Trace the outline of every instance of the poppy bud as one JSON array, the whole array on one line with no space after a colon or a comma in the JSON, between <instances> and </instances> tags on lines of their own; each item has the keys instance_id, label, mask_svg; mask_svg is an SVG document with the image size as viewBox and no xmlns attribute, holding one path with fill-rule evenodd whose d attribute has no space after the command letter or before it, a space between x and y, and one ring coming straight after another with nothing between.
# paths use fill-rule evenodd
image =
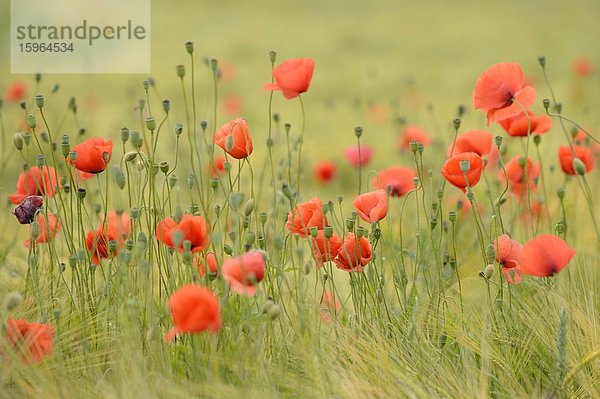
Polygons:
<instances>
[{"instance_id":1,"label":"poppy bud","mask_svg":"<svg viewBox=\"0 0 600 399\"><path fill-rule=\"evenodd\" d=\"M120 166L116 166L113 170L113 177L117 185L121 190L124 189L125 185L126 185L126 181L124 173Z\"/></svg>"},{"instance_id":2,"label":"poppy bud","mask_svg":"<svg viewBox=\"0 0 600 399\"><path fill-rule=\"evenodd\" d=\"M574 158L573 161L573 168L577 174L581 176L585 175L586 171L586 168L584 163L578 158Z\"/></svg>"},{"instance_id":3,"label":"poppy bud","mask_svg":"<svg viewBox=\"0 0 600 399\"><path fill-rule=\"evenodd\" d=\"M550 100L546 98L547 99L543 99L543 105L546 111L548 111L548 110L550 106Z\"/></svg>"},{"instance_id":4,"label":"poppy bud","mask_svg":"<svg viewBox=\"0 0 600 399\"><path fill-rule=\"evenodd\" d=\"M148 91L150 86L150 82L148 80L144 80L143 82L143 86L145 91Z\"/></svg>"},{"instance_id":5,"label":"poppy bud","mask_svg":"<svg viewBox=\"0 0 600 399\"><path fill-rule=\"evenodd\" d=\"M554 106L556 113L560 114L562 111L562 103L558 102L554 104Z\"/></svg>"},{"instance_id":6,"label":"poppy bud","mask_svg":"<svg viewBox=\"0 0 600 399\"><path fill-rule=\"evenodd\" d=\"M36 220L35 219L31 222L30 227L30 232L31 242L32 242L36 241L40 234L40 227Z\"/></svg>"},{"instance_id":7,"label":"poppy bud","mask_svg":"<svg viewBox=\"0 0 600 399\"><path fill-rule=\"evenodd\" d=\"M6 295L4 302L4 307L7 312L11 312L12 311L21 305L23 298L21 294L17 292L12 292Z\"/></svg>"},{"instance_id":8,"label":"poppy bud","mask_svg":"<svg viewBox=\"0 0 600 399\"><path fill-rule=\"evenodd\" d=\"M361 127L355 127L354 130L355 135L358 139L359 138L361 137L363 132L363 128Z\"/></svg>"},{"instance_id":9,"label":"poppy bud","mask_svg":"<svg viewBox=\"0 0 600 399\"><path fill-rule=\"evenodd\" d=\"M457 215L456 211L449 211L448 214L448 218L450 222L454 223L456 221Z\"/></svg>"},{"instance_id":10,"label":"poppy bud","mask_svg":"<svg viewBox=\"0 0 600 399\"><path fill-rule=\"evenodd\" d=\"M244 209L244 214L245 216L249 216L253 211L255 206L255 200L252 198L250 198L246 203Z\"/></svg>"},{"instance_id":11,"label":"poppy bud","mask_svg":"<svg viewBox=\"0 0 600 399\"><path fill-rule=\"evenodd\" d=\"M382 232L380 228L376 227L378 228L373 229L373 233L372 233L375 240L379 240L381 237Z\"/></svg>"},{"instance_id":12,"label":"poppy bud","mask_svg":"<svg viewBox=\"0 0 600 399\"><path fill-rule=\"evenodd\" d=\"M244 242L246 246L250 247L255 242L256 238L256 236L254 232L250 231L248 232L247 232L244 238Z\"/></svg>"},{"instance_id":13,"label":"poppy bud","mask_svg":"<svg viewBox=\"0 0 600 399\"><path fill-rule=\"evenodd\" d=\"M77 264L78 259L77 255L73 254L68 257L68 261L69 265L71 268L75 268Z\"/></svg>"},{"instance_id":14,"label":"poppy bud","mask_svg":"<svg viewBox=\"0 0 600 399\"><path fill-rule=\"evenodd\" d=\"M286 183L284 183L282 187L282 191L283 193L289 200L293 200L294 196L288 184Z\"/></svg>"},{"instance_id":15,"label":"poppy bud","mask_svg":"<svg viewBox=\"0 0 600 399\"><path fill-rule=\"evenodd\" d=\"M350 218L347 218L346 221L346 227L349 232L353 231L354 227L354 220Z\"/></svg>"},{"instance_id":16,"label":"poppy bud","mask_svg":"<svg viewBox=\"0 0 600 399\"><path fill-rule=\"evenodd\" d=\"M156 128L156 122L154 118L155 117L147 117L146 120L146 126L150 131L154 131Z\"/></svg>"},{"instance_id":17,"label":"poppy bud","mask_svg":"<svg viewBox=\"0 0 600 399\"><path fill-rule=\"evenodd\" d=\"M225 145L227 152L231 152L233 150L234 144L234 138L231 134L227 136L226 141L226 145Z\"/></svg>"},{"instance_id":18,"label":"poppy bud","mask_svg":"<svg viewBox=\"0 0 600 399\"><path fill-rule=\"evenodd\" d=\"M546 61L545 56L538 56L538 62L541 67L544 68L546 64Z\"/></svg>"},{"instance_id":19,"label":"poppy bud","mask_svg":"<svg viewBox=\"0 0 600 399\"><path fill-rule=\"evenodd\" d=\"M30 114L31 115L28 115L26 119L27 125L29 128L34 129L36 128L36 124L37 125L35 116Z\"/></svg>"},{"instance_id":20,"label":"poppy bud","mask_svg":"<svg viewBox=\"0 0 600 399\"><path fill-rule=\"evenodd\" d=\"M175 124L174 131L176 135L177 136L181 135L183 131L183 124L180 122L178 122Z\"/></svg>"},{"instance_id":21,"label":"poppy bud","mask_svg":"<svg viewBox=\"0 0 600 399\"><path fill-rule=\"evenodd\" d=\"M458 107L457 112L458 117L461 118L466 112L466 106L462 104L461 103Z\"/></svg>"},{"instance_id":22,"label":"poppy bud","mask_svg":"<svg viewBox=\"0 0 600 399\"><path fill-rule=\"evenodd\" d=\"M230 244L225 244L224 247L224 251L227 255L231 255L233 252L233 250Z\"/></svg>"},{"instance_id":23,"label":"poppy bud","mask_svg":"<svg viewBox=\"0 0 600 399\"><path fill-rule=\"evenodd\" d=\"M173 215L173 219L178 223L180 222L183 217L183 208L182 210L181 206L177 205L174 211Z\"/></svg>"},{"instance_id":24,"label":"poppy bud","mask_svg":"<svg viewBox=\"0 0 600 399\"><path fill-rule=\"evenodd\" d=\"M44 96L42 95L36 95L35 98L35 102L37 107L40 109L44 107Z\"/></svg>"},{"instance_id":25,"label":"poppy bud","mask_svg":"<svg viewBox=\"0 0 600 399\"><path fill-rule=\"evenodd\" d=\"M276 61L277 54L276 51L270 51L269 54L269 58L271 63L274 64Z\"/></svg>"},{"instance_id":26,"label":"poppy bud","mask_svg":"<svg viewBox=\"0 0 600 399\"><path fill-rule=\"evenodd\" d=\"M13 137L13 143L17 150L21 151L23 147L24 142L23 137L20 133L15 133Z\"/></svg>"},{"instance_id":27,"label":"poppy bud","mask_svg":"<svg viewBox=\"0 0 600 399\"><path fill-rule=\"evenodd\" d=\"M194 51L194 47L193 42L189 41L185 43L185 48L187 53L191 55Z\"/></svg>"},{"instance_id":28,"label":"poppy bud","mask_svg":"<svg viewBox=\"0 0 600 399\"><path fill-rule=\"evenodd\" d=\"M124 161L126 162L130 162L136 159L137 155L137 152L131 151L132 152L127 152L124 156Z\"/></svg>"},{"instance_id":29,"label":"poppy bud","mask_svg":"<svg viewBox=\"0 0 600 399\"><path fill-rule=\"evenodd\" d=\"M460 118L456 118L452 121L454 129L457 130L460 128L461 124L461 120Z\"/></svg>"},{"instance_id":30,"label":"poppy bud","mask_svg":"<svg viewBox=\"0 0 600 399\"><path fill-rule=\"evenodd\" d=\"M488 280L493 276L494 272L494 265L490 264L488 264L484 270L479 275L487 280Z\"/></svg>"},{"instance_id":31,"label":"poppy bud","mask_svg":"<svg viewBox=\"0 0 600 399\"><path fill-rule=\"evenodd\" d=\"M178 77L182 79L185 75L185 69L184 65L177 65L176 68L176 73Z\"/></svg>"},{"instance_id":32,"label":"poppy bud","mask_svg":"<svg viewBox=\"0 0 600 399\"><path fill-rule=\"evenodd\" d=\"M409 145L410 149L410 150L414 155L417 152L419 143L418 141L411 141Z\"/></svg>"},{"instance_id":33,"label":"poppy bud","mask_svg":"<svg viewBox=\"0 0 600 399\"><path fill-rule=\"evenodd\" d=\"M45 132L41 132L40 136L43 141L47 143L50 141L49 138L48 133L44 131Z\"/></svg>"},{"instance_id":34,"label":"poppy bud","mask_svg":"<svg viewBox=\"0 0 600 399\"><path fill-rule=\"evenodd\" d=\"M77 191L77 198L81 200L83 200L86 196L87 193L85 188L79 188Z\"/></svg>"},{"instance_id":35,"label":"poppy bud","mask_svg":"<svg viewBox=\"0 0 600 399\"><path fill-rule=\"evenodd\" d=\"M177 178L176 175L170 175L168 179L169 188L172 189L174 188L177 182Z\"/></svg>"},{"instance_id":36,"label":"poppy bud","mask_svg":"<svg viewBox=\"0 0 600 399\"><path fill-rule=\"evenodd\" d=\"M559 187L557 190L557 195L560 200L563 200L565 195L565 191L563 187Z\"/></svg>"},{"instance_id":37,"label":"poppy bud","mask_svg":"<svg viewBox=\"0 0 600 399\"><path fill-rule=\"evenodd\" d=\"M162 107L165 113L169 113L170 111L171 105L170 100L166 99L165 98L162 102Z\"/></svg>"},{"instance_id":38,"label":"poppy bud","mask_svg":"<svg viewBox=\"0 0 600 399\"><path fill-rule=\"evenodd\" d=\"M267 316L272 320L276 318L280 315L281 311L279 306L276 304L274 304L267 312Z\"/></svg>"}]
</instances>

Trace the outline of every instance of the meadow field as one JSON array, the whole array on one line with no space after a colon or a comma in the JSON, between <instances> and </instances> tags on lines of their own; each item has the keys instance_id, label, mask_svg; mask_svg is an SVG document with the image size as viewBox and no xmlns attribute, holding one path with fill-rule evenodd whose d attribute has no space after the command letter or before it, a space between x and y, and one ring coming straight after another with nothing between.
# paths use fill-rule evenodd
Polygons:
<instances>
[{"instance_id":1,"label":"meadow field","mask_svg":"<svg viewBox=\"0 0 600 399\"><path fill-rule=\"evenodd\" d=\"M363 1L152 2L151 74L11 74L9 57L0 57L0 244L0 398L600 398L600 195L600 52L594 40L600 36L600 5L595 1ZM0 4L0 25L10 25L9 4ZM0 52L8 55L8 29L1 32Z\"/></svg>"}]
</instances>

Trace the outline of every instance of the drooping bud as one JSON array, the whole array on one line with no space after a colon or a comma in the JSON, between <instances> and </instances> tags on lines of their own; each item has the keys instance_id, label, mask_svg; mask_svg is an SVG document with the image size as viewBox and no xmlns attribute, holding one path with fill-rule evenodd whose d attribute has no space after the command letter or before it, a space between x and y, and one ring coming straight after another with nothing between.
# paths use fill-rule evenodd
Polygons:
<instances>
[{"instance_id":1,"label":"drooping bud","mask_svg":"<svg viewBox=\"0 0 600 399\"><path fill-rule=\"evenodd\" d=\"M13 143L17 150L21 151L23 148L24 141L21 133L15 133L13 136Z\"/></svg>"},{"instance_id":2,"label":"drooping bud","mask_svg":"<svg viewBox=\"0 0 600 399\"><path fill-rule=\"evenodd\" d=\"M578 158L574 158L573 161L573 168L578 175L583 176L584 176L586 172L586 168L584 163Z\"/></svg>"}]
</instances>

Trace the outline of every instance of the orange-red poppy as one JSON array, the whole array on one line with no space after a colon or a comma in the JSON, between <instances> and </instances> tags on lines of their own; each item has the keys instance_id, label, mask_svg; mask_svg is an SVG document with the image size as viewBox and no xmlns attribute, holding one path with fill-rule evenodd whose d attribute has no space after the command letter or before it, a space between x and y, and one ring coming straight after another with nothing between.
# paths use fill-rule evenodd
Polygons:
<instances>
[{"instance_id":1,"label":"orange-red poppy","mask_svg":"<svg viewBox=\"0 0 600 399\"><path fill-rule=\"evenodd\" d=\"M518 115L498 122L503 129L511 136L516 137L527 137L528 130L530 134L542 134L548 132L552 126L552 119L547 115L536 115L528 110L527 117L524 112Z\"/></svg>"},{"instance_id":2,"label":"orange-red poppy","mask_svg":"<svg viewBox=\"0 0 600 399\"><path fill-rule=\"evenodd\" d=\"M39 235L35 241L38 244L43 243L47 243L56 236L62 227L59 219L48 210L47 219L43 213L38 213L36 220L39 227ZM31 243L30 239L25 240L25 246L30 247Z\"/></svg>"},{"instance_id":3,"label":"orange-red poppy","mask_svg":"<svg viewBox=\"0 0 600 399\"><path fill-rule=\"evenodd\" d=\"M468 152L473 152L482 157L491 153L494 147L492 142L493 138L491 133L483 130L470 130L458 136L455 141L454 146L450 144L447 151L447 156Z\"/></svg>"},{"instance_id":4,"label":"orange-red poppy","mask_svg":"<svg viewBox=\"0 0 600 399\"><path fill-rule=\"evenodd\" d=\"M308 90L310 85L315 65L315 61L310 58L299 58L285 61L273 69L272 73L275 83L266 83L264 87L265 91L273 91L271 90L281 91L286 99L294 98Z\"/></svg>"},{"instance_id":5,"label":"orange-red poppy","mask_svg":"<svg viewBox=\"0 0 600 399\"><path fill-rule=\"evenodd\" d=\"M560 146L558 154L561 168L565 174L570 175L575 175L576 173L573 163L574 159L573 154L574 150L575 157L582 161L585 167L585 173L589 172L593 167L593 156L589 149L579 146L574 145L573 150L568 146Z\"/></svg>"},{"instance_id":6,"label":"orange-red poppy","mask_svg":"<svg viewBox=\"0 0 600 399\"><path fill-rule=\"evenodd\" d=\"M588 57L582 56L573 60L572 67L574 72L578 75L582 76L586 76L590 74L594 71L594 66L592 60Z\"/></svg>"},{"instance_id":7,"label":"orange-red poppy","mask_svg":"<svg viewBox=\"0 0 600 399\"><path fill-rule=\"evenodd\" d=\"M226 259L221 269L223 278L229 283L231 289L235 292L242 295L251 296L256 293L258 285L265 276L265 260L262 251L251 251L235 258Z\"/></svg>"},{"instance_id":8,"label":"orange-red poppy","mask_svg":"<svg viewBox=\"0 0 600 399\"><path fill-rule=\"evenodd\" d=\"M585 145L589 144L588 136L582 129L578 129L573 135L572 133L574 143L578 145Z\"/></svg>"},{"instance_id":9,"label":"orange-red poppy","mask_svg":"<svg viewBox=\"0 0 600 399\"><path fill-rule=\"evenodd\" d=\"M223 108L226 114L231 117L232 116L238 115L241 113L243 106L243 102L242 98L234 94L230 94L224 98L223 103Z\"/></svg>"},{"instance_id":10,"label":"orange-red poppy","mask_svg":"<svg viewBox=\"0 0 600 399\"><path fill-rule=\"evenodd\" d=\"M217 298L208 288L199 285L189 284L183 286L171 295L169 302L169 307L175 326L168 331L164 337L165 341L169 342L173 340L176 335L183 333L190 333L192 334L207 331L214 333L218 332L222 325L221 315Z\"/></svg>"},{"instance_id":11,"label":"orange-red poppy","mask_svg":"<svg viewBox=\"0 0 600 399\"><path fill-rule=\"evenodd\" d=\"M219 272L219 269L217 259L213 252L208 252L204 258L204 261L197 262L197 265L199 273L202 278L206 274L206 270L208 270L209 274L216 276Z\"/></svg>"},{"instance_id":12,"label":"orange-red poppy","mask_svg":"<svg viewBox=\"0 0 600 399\"><path fill-rule=\"evenodd\" d=\"M485 70L477 80L473 94L473 101L474 107L487 113L488 124L492 121L498 122L502 120L516 116L523 112L523 109L528 110L535 100L535 90L532 86L526 85L521 67L516 63L498 63Z\"/></svg>"},{"instance_id":13,"label":"orange-red poppy","mask_svg":"<svg viewBox=\"0 0 600 399\"><path fill-rule=\"evenodd\" d=\"M322 202L319 198L315 197L304 203L298 204L288 215L287 227L292 233L304 238L309 235L310 228L313 226L320 230L327 225L327 220L322 211Z\"/></svg>"},{"instance_id":14,"label":"orange-red poppy","mask_svg":"<svg viewBox=\"0 0 600 399\"><path fill-rule=\"evenodd\" d=\"M375 191L356 196L353 201L353 205L361 219L369 223L377 222L384 218L387 214L388 208L388 202L387 193L383 188Z\"/></svg>"},{"instance_id":15,"label":"orange-red poppy","mask_svg":"<svg viewBox=\"0 0 600 399\"><path fill-rule=\"evenodd\" d=\"M472 187L476 185L480 178L484 167L483 161L479 155L473 152L467 152L454 155L445 162L442 168L442 174L448 182L465 192L467 186ZM468 165L468 170L463 170L460 165Z\"/></svg>"},{"instance_id":16,"label":"orange-red poppy","mask_svg":"<svg viewBox=\"0 0 600 399\"><path fill-rule=\"evenodd\" d=\"M99 138L91 138L73 147L70 151L75 151L77 154L74 164L76 169L83 172L95 174L100 173L106 169L107 165L111 158L113 145L112 141Z\"/></svg>"},{"instance_id":17,"label":"orange-red poppy","mask_svg":"<svg viewBox=\"0 0 600 399\"><path fill-rule=\"evenodd\" d=\"M337 267L342 270L350 272L359 272L363 271L364 267L369 263L372 258L373 254L372 246L367 238L363 236L359 238L352 233L348 233L337 256L334 260Z\"/></svg>"},{"instance_id":18,"label":"orange-red poppy","mask_svg":"<svg viewBox=\"0 0 600 399\"><path fill-rule=\"evenodd\" d=\"M405 167L389 167L379 172L372 180L371 184L376 189L380 189L389 190L391 196L399 197L404 195L414 188L413 178L417 177L415 170Z\"/></svg>"},{"instance_id":19,"label":"orange-red poppy","mask_svg":"<svg viewBox=\"0 0 600 399\"><path fill-rule=\"evenodd\" d=\"M336 167L334 163L330 161L321 161L316 165L314 174L317 181L322 182L320 183L325 183L329 182L335 178L336 172Z\"/></svg>"},{"instance_id":20,"label":"orange-red poppy","mask_svg":"<svg viewBox=\"0 0 600 399\"><path fill-rule=\"evenodd\" d=\"M239 159L247 158L253 151L253 146L249 131L248 122L242 118L236 118L223 125L214 135L214 142L228 154L234 158Z\"/></svg>"},{"instance_id":21,"label":"orange-red poppy","mask_svg":"<svg viewBox=\"0 0 600 399\"><path fill-rule=\"evenodd\" d=\"M325 237L323 230L319 230L316 238L311 238L311 250L316 264L316 268L319 269L324 262L331 261L337 256L341 247L341 238L334 232L329 239Z\"/></svg>"},{"instance_id":22,"label":"orange-red poppy","mask_svg":"<svg viewBox=\"0 0 600 399\"><path fill-rule=\"evenodd\" d=\"M344 153L346 158L350 163L351 165L355 167L368 165L373 155L373 149L370 147L362 144L359 146L354 146L347 148ZM359 152L359 148L360 147L360 155Z\"/></svg>"},{"instance_id":23,"label":"orange-red poppy","mask_svg":"<svg viewBox=\"0 0 600 399\"><path fill-rule=\"evenodd\" d=\"M224 167L226 160L226 158L222 155L215 155L213 161L212 167L210 167L210 174L212 177L216 177L220 175L225 172L225 167Z\"/></svg>"},{"instance_id":24,"label":"orange-red poppy","mask_svg":"<svg viewBox=\"0 0 600 399\"><path fill-rule=\"evenodd\" d=\"M206 222L203 217L185 214L179 223L175 222L172 218L166 218L159 222L156 227L156 235L157 239L169 247L174 248L182 252L184 248L184 241L191 241L191 252L197 252L207 249L210 242L209 231Z\"/></svg>"},{"instance_id":25,"label":"orange-red poppy","mask_svg":"<svg viewBox=\"0 0 600 399\"><path fill-rule=\"evenodd\" d=\"M23 100L26 94L26 87L24 83L20 81L15 81L8 86L5 92L5 99L7 103L17 103Z\"/></svg>"},{"instance_id":26,"label":"orange-red poppy","mask_svg":"<svg viewBox=\"0 0 600 399\"><path fill-rule=\"evenodd\" d=\"M52 354L53 348L53 341L55 333L53 326L47 324L9 318L6 323L6 337L9 346L17 350L24 362L29 363L36 363L41 361L46 357Z\"/></svg>"},{"instance_id":27,"label":"orange-red poppy","mask_svg":"<svg viewBox=\"0 0 600 399\"><path fill-rule=\"evenodd\" d=\"M522 273L529 275L541 277L546 277L551 276L561 271L570 261L576 252L575 249L569 247L565 241L558 237L551 235L540 235L535 237L526 243L521 250L518 259L519 267Z\"/></svg>"},{"instance_id":28,"label":"orange-red poppy","mask_svg":"<svg viewBox=\"0 0 600 399\"><path fill-rule=\"evenodd\" d=\"M522 246L519 242L510 238L507 234L503 234L494 241L494 245L496 261L500 263L502 267L502 271L508 284L519 284L522 280L521 272L518 267L518 259Z\"/></svg>"},{"instance_id":29,"label":"orange-red poppy","mask_svg":"<svg viewBox=\"0 0 600 399\"><path fill-rule=\"evenodd\" d=\"M508 177L508 182L512 192L516 195L522 195L527 194L527 183L529 186L529 192L536 190L536 184L535 182L540 173L540 167L539 163L534 163L529 157L526 161L517 155L505 164L506 177L503 170L499 170L498 177L502 184L505 184ZM527 168L527 181L525 181L525 165Z\"/></svg>"},{"instance_id":30,"label":"orange-red poppy","mask_svg":"<svg viewBox=\"0 0 600 399\"><path fill-rule=\"evenodd\" d=\"M55 195L59 187L60 176L53 167L42 166L41 168L34 166L23 172L19 175L16 187L16 192L9 196L9 200L14 204L18 205L27 197L31 195L46 196L51 197Z\"/></svg>"},{"instance_id":31,"label":"orange-red poppy","mask_svg":"<svg viewBox=\"0 0 600 399\"><path fill-rule=\"evenodd\" d=\"M109 258L110 256L108 245L110 241L116 241L118 245L116 254L118 250L124 243L131 233L132 228L131 223L131 219L127 213L119 214L113 210L107 214L105 224L99 226L95 231L91 231L86 234L86 246L93 256L92 261L93 264L99 264L101 258Z\"/></svg>"},{"instance_id":32,"label":"orange-red poppy","mask_svg":"<svg viewBox=\"0 0 600 399\"><path fill-rule=\"evenodd\" d=\"M415 141L426 146L430 144L431 140L425 131L425 130L418 126L412 125L407 125L403 130L400 139L400 149L408 151L410 148L410 143Z\"/></svg>"}]
</instances>

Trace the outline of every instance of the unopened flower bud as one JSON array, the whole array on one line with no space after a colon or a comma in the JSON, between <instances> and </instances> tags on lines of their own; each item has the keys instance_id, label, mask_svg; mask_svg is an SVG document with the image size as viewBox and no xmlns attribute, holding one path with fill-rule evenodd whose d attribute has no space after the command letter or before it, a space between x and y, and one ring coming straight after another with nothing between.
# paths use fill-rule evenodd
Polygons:
<instances>
[{"instance_id":1,"label":"unopened flower bud","mask_svg":"<svg viewBox=\"0 0 600 399\"><path fill-rule=\"evenodd\" d=\"M125 175L123 171L120 166L115 166L113 169L113 178L118 187L122 190L125 186L126 184L126 180Z\"/></svg>"},{"instance_id":2,"label":"unopened flower bud","mask_svg":"<svg viewBox=\"0 0 600 399\"><path fill-rule=\"evenodd\" d=\"M23 141L23 136L19 133L15 133L13 136L13 143L17 150L21 151L23 149L24 139Z\"/></svg>"},{"instance_id":3,"label":"unopened flower bud","mask_svg":"<svg viewBox=\"0 0 600 399\"><path fill-rule=\"evenodd\" d=\"M225 244L224 247L224 251L227 255L231 255L233 252L233 250L230 244Z\"/></svg>"},{"instance_id":4,"label":"unopened flower bud","mask_svg":"<svg viewBox=\"0 0 600 399\"><path fill-rule=\"evenodd\" d=\"M245 216L249 216L253 211L255 206L255 200L252 198L250 198L246 203L244 209L244 214Z\"/></svg>"}]
</instances>

